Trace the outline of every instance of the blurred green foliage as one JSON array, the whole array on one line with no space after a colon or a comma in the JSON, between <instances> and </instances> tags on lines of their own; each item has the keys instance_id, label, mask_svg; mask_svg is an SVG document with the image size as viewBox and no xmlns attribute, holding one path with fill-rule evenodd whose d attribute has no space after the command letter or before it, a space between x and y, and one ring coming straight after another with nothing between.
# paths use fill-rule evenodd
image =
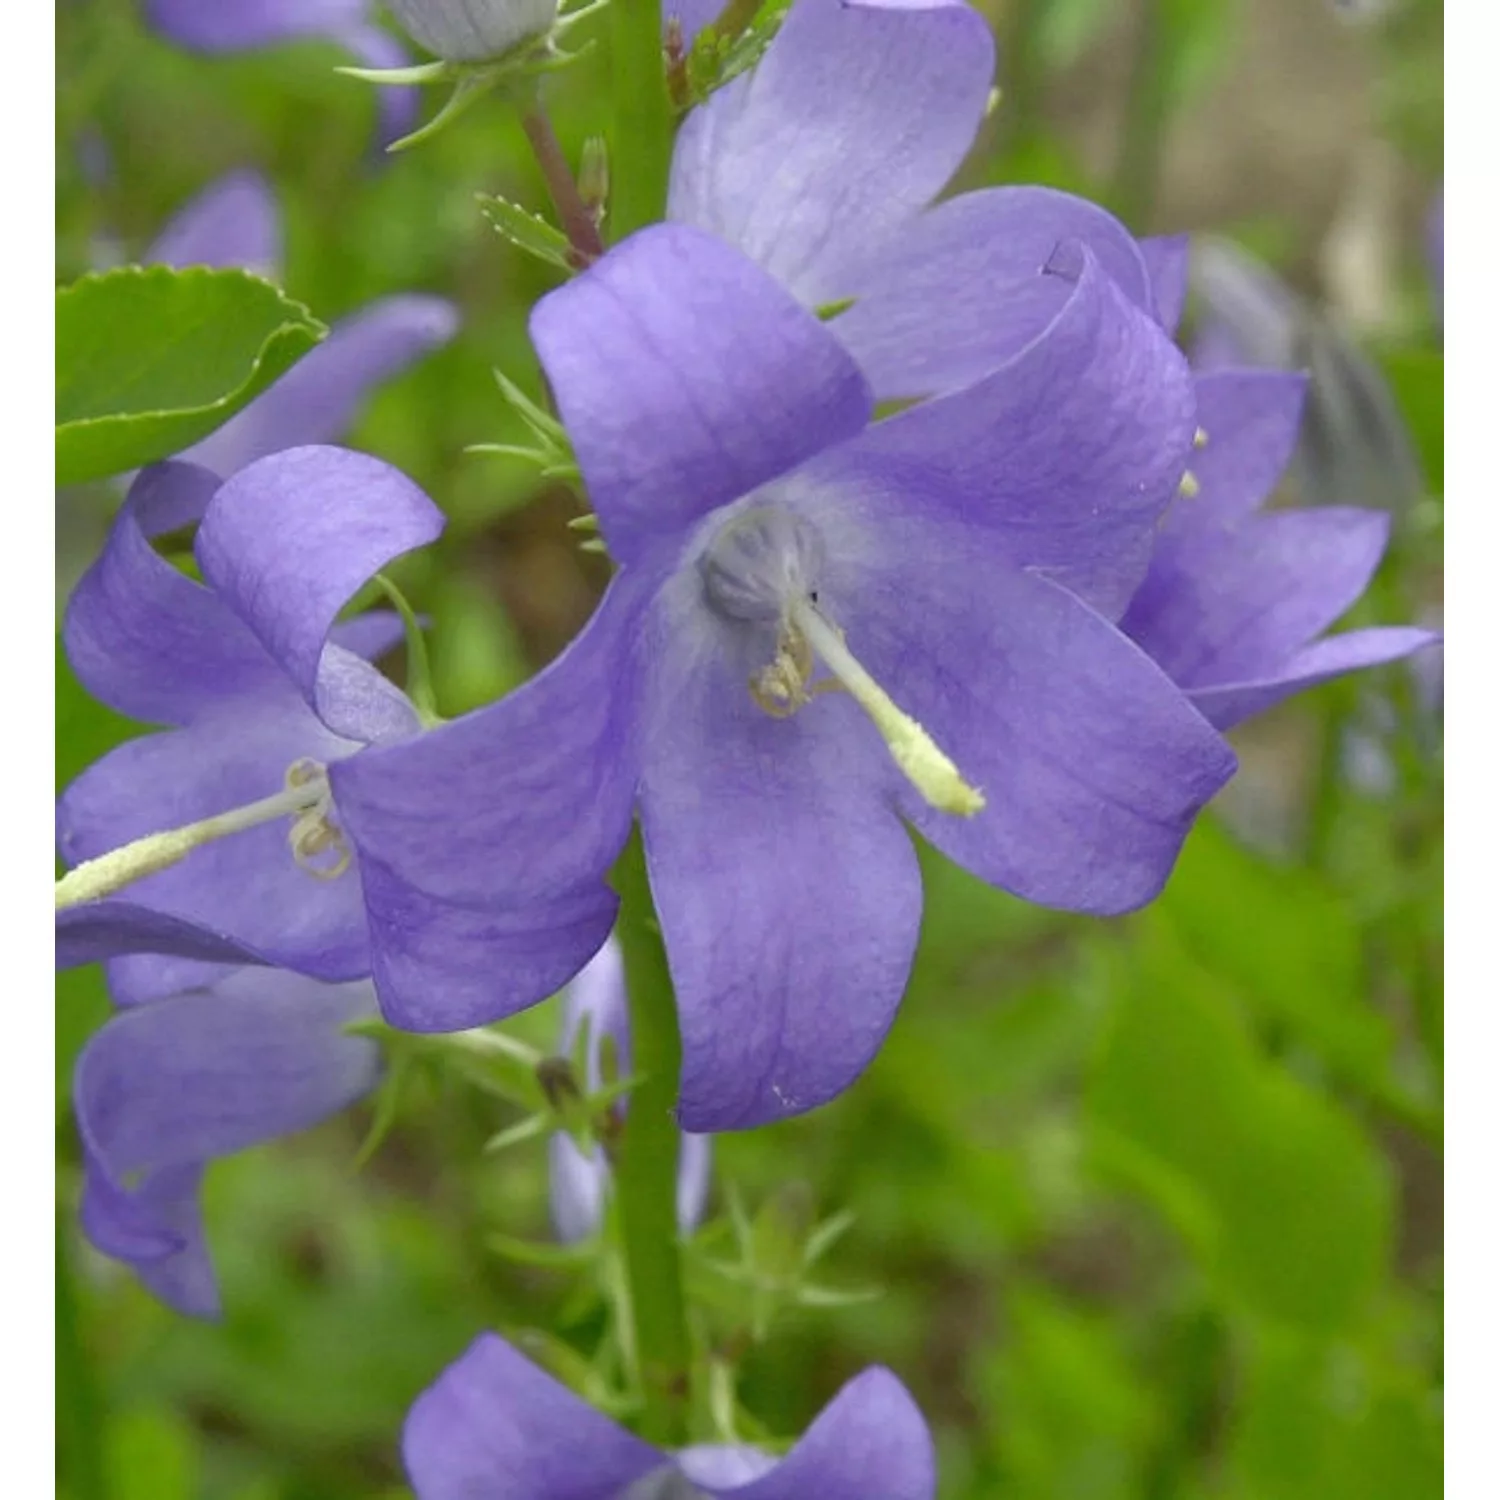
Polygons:
<instances>
[{"instance_id":1,"label":"blurred green foliage","mask_svg":"<svg viewBox=\"0 0 1500 1500\"><path fill-rule=\"evenodd\" d=\"M914 981L888 1047L853 1091L815 1115L718 1142L715 1209L692 1264L722 1354L743 1356L741 1394L769 1436L790 1436L854 1370L880 1359L909 1383L938 1434L945 1500L1424 1500L1441 1485L1441 771L1432 719L1403 669L1312 693L1241 736L1242 781L1196 832L1162 900L1132 919L1100 923L1021 906L923 851L929 902ZM500 1252L547 1237L544 1154L528 1144L488 1158L480 1148L516 1114L463 1079L417 1069L406 1076L394 1129L362 1168L355 1162L377 1105L214 1169L206 1207L228 1312L217 1327L178 1319L83 1244L73 1228L80 1162L66 1103L71 1059L109 1007L96 970L58 977L58 1413L60 1493L72 1500L348 1500L403 1494L396 1441L406 1405L482 1327L503 1329L581 1379L602 1331L602 1297L589 1275ZM286 216L286 289L327 322L388 291L437 290L462 305L464 335L376 396L350 439L410 471L452 518L445 541L396 571L429 619L439 707L453 714L498 696L559 649L586 616L606 573L565 528L578 502L511 459L465 454L466 445L525 437L489 374L496 366L534 397L541 384L525 335L527 309L561 274L521 255L484 221L478 192L538 209L546 200L516 124L494 100L421 149L387 164L370 159L370 91L331 72L338 54L317 44L213 62L183 55L144 31L126 0L93 0L59 10L58 277L140 253L170 212L224 170L253 163L273 178ZM996 5L1005 95L965 180L1041 179L1104 196L1108 172L1052 121L1049 84L1110 38L1117 9L1082 0ZM1402 522L1375 598L1387 612L1433 602L1442 474L1441 338L1430 324L1379 352L1434 491L1423 512ZM1419 0L1347 45L1365 48L1392 138L1430 175L1440 163L1440 9ZM748 1296L705 1264L727 1256L731 1183L762 1262L795 1266L800 1233L847 1208L855 1221L817 1263L818 1284L879 1298L775 1299L765 1341L748 1341ZM1177 42L1163 86L1170 111L1234 68L1241 9L1226 2L1162 7ZM58 657L58 778L63 783L136 727L88 700ZM608 123L606 74L593 56L554 87L554 119L571 154ZM1369 791L1348 777L1344 740L1374 704L1391 776ZM1308 253L1313 227L1291 211L1259 231L1291 261ZM516 1032L547 1047L558 1019L551 1004L518 1019ZM115 491L97 485L66 514L103 517ZM1036 76L1007 75L1007 58L1031 59Z\"/></svg>"}]
</instances>

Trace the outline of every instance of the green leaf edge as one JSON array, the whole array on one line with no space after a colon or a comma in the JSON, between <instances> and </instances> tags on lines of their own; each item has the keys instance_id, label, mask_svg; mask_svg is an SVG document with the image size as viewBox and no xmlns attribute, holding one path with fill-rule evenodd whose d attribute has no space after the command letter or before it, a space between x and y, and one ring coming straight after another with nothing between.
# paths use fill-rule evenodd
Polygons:
<instances>
[{"instance_id":1,"label":"green leaf edge","mask_svg":"<svg viewBox=\"0 0 1500 1500\"><path fill-rule=\"evenodd\" d=\"M86 273L55 291L55 319L64 299L83 287L114 279L178 279L235 278L268 289L288 316L265 337L242 382L222 397L203 406L168 408L77 419L55 425L55 484L60 485L82 483L160 460L208 436L288 371L302 357L326 338L330 329L305 306L271 281L242 268L145 266L129 265ZM188 441L159 452L157 443L143 443L136 449L142 456L123 465L99 467L86 451L82 457L67 454L75 436L86 434L91 438L109 434L110 429L174 418L190 419L197 415L209 420ZM281 353L304 333L309 337L306 346L281 363Z\"/></svg>"}]
</instances>

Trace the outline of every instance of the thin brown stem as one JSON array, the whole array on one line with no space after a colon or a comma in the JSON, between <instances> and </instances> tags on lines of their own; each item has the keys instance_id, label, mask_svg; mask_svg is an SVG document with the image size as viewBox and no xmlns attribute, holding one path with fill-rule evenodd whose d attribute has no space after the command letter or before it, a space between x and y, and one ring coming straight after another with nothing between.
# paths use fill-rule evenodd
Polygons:
<instances>
[{"instance_id":1,"label":"thin brown stem","mask_svg":"<svg viewBox=\"0 0 1500 1500\"><path fill-rule=\"evenodd\" d=\"M522 115L522 125L541 171L561 225L580 267L585 267L604 254L604 247L597 221L585 202L564 152L549 120L538 104Z\"/></svg>"}]
</instances>

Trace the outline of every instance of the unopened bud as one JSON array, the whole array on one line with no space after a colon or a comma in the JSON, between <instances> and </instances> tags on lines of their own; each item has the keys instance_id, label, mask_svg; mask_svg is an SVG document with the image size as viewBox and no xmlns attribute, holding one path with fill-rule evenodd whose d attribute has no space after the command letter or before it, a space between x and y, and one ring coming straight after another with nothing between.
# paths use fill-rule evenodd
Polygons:
<instances>
[{"instance_id":1,"label":"unopened bud","mask_svg":"<svg viewBox=\"0 0 1500 1500\"><path fill-rule=\"evenodd\" d=\"M557 21L558 0L387 0L401 27L416 41L444 61L474 63L503 57L522 43L547 33Z\"/></svg>"}]
</instances>

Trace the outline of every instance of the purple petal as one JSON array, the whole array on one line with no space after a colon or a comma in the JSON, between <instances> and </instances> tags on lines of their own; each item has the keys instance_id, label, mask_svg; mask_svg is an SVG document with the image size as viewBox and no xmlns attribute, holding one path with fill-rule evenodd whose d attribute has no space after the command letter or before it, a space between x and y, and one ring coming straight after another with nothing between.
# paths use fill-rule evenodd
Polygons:
<instances>
[{"instance_id":1,"label":"purple petal","mask_svg":"<svg viewBox=\"0 0 1500 1500\"><path fill-rule=\"evenodd\" d=\"M824 569L819 604L846 633L849 648L903 710L921 722L988 804L972 819L936 812L901 783L902 809L928 839L978 877L1039 904L1106 915L1133 909L1160 891L1195 815L1234 770L1234 756L1154 663L1110 624L1050 580L1010 567L981 526L960 527L891 504L872 491L822 497L818 515L827 535L857 524L868 543L859 564Z\"/></svg>"},{"instance_id":2,"label":"purple petal","mask_svg":"<svg viewBox=\"0 0 1500 1500\"><path fill-rule=\"evenodd\" d=\"M331 333L270 388L183 456L229 476L260 458L294 447L335 442L344 436L372 391L453 338L459 323L455 308L443 299L422 295L403 295L383 298L336 324Z\"/></svg>"},{"instance_id":3,"label":"purple petal","mask_svg":"<svg viewBox=\"0 0 1500 1500\"><path fill-rule=\"evenodd\" d=\"M632 698L631 652L639 618L661 575L646 567L617 575L590 624L555 663L504 700L399 745L374 748L331 769L340 814L360 850L375 950L375 973L385 1014L397 1025L420 1031L457 1029L497 1018L544 999L580 970L608 936L618 902L603 881L629 830L637 763L625 719Z\"/></svg>"},{"instance_id":4,"label":"purple petal","mask_svg":"<svg viewBox=\"0 0 1500 1500\"><path fill-rule=\"evenodd\" d=\"M110 898L60 910L56 914L56 968L65 969L108 959L123 952L175 955L185 960L219 963L257 962L257 956L229 936L125 899Z\"/></svg>"},{"instance_id":5,"label":"purple petal","mask_svg":"<svg viewBox=\"0 0 1500 1500\"><path fill-rule=\"evenodd\" d=\"M1066 278L1044 273L1061 243L1071 241L1086 245L1132 303L1150 312L1152 292L1141 250L1124 226L1104 210L1070 194L1039 187L1012 187L973 192L945 202L910 222L851 266L841 289L855 304L831 324L882 399L911 397L959 387L986 376L1022 351L1061 311L1074 289Z\"/></svg>"},{"instance_id":6,"label":"purple petal","mask_svg":"<svg viewBox=\"0 0 1500 1500\"><path fill-rule=\"evenodd\" d=\"M739 1488L708 1483L709 1494L743 1500L874 1500L932 1500L936 1492L936 1469L932 1440L923 1417L901 1382L889 1370L878 1366L863 1371L840 1390L785 1458L759 1478ZM697 1478L685 1462L690 1478Z\"/></svg>"},{"instance_id":7,"label":"purple petal","mask_svg":"<svg viewBox=\"0 0 1500 1500\"><path fill-rule=\"evenodd\" d=\"M186 1316L212 1319L221 1316L218 1286L209 1255L202 1218L200 1192L203 1173L199 1166L166 1168L142 1179L133 1189L121 1189L96 1168L87 1166L79 1209L82 1232L100 1252L132 1265L139 1280L161 1301Z\"/></svg>"},{"instance_id":8,"label":"purple petal","mask_svg":"<svg viewBox=\"0 0 1500 1500\"><path fill-rule=\"evenodd\" d=\"M1296 445L1308 383L1304 374L1233 368L1195 378L1199 425L1206 437L1203 447L1194 451L1189 465L1200 489L1194 504L1174 505L1163 526L1168 533L1251 515L1271 495L1287 466Z\"/></svg>"},{"instance_id":9,"label":"purple petal","mask_svg":"<svg viewBox=\"0 0 1500 1500\"><path fill-rule=\"evenodd\" d=\"M557 1240L568 1245L589 1238L599 1230L602 1219L605 1194L611 1173L601 1151L596 1145L585 1153L567 1133L559 1131L552 1134L548 1144L549 1204L551 1221Z\"/></svg>"},{"instance_id":10,"label":"purple petal","mask_svg":"<svg viewBox=\"0 0 1500 1500\"><path fill-rule=\"evenodd\" d=\"M582 1026L587 1022L589 1046L586 1057L585 1087L592 1092L601 1087L600 1044L606 1034L612 1039L621 1075L628 1074L631 1066L623 955L617 940L612 935L569 984L563 994L562 1025L558 1046L560 1054L570 1055Z\"/></svg>"},{"instance_id":11,"label":"purple petal","mask_svg":"<svg viewBox=\"0 0 1500 1500\"><path fill-rule=\"evenodd\" d=\"M729 651L689 640L698 584L695 570L675 580L642 644L646 659L655 664L646 704L639 810L650 878L677 997L684 1052L678 1117L685 1130L706 1131L747 1127L812 1109L848 1087L872 1059L890 1028L909 974L921 914L920 878L909 836L880 795L895 777L881 741L849 697L828 695L789 720L767 717L746 692L747 665Z\"/></svg>"},{"instance_id":12,"label":"purple petal","mask_svg":"<svg viewBox=\"0 0 1500 1500\"><path fill-rule=\"evenodd\" d=\"M178 211L142 256L142 263L175 266L245 267L273 280L278 277L282 251L280 218L272 189L263 174L244 168L223 175Z\"/></svg>"},{"instance_id":13,"label":"purple petal","mask_svg":"<svg viewBox=\"0 0 1500 1500\"><path fill-rule=\"evenodd\" d=\"M242 694L272 691L281 679L275 664L245 628L211 591L189 578L156 553L149 539L197 520L220 483L215 475L190 463L170 462L144 469L136 479L114 523L102 555L80 581L67 607L62 636L74 672L91 695L120 712L146 722L177 723Z\"/></svg>"},{"instance_id":14,"label":"purple petal","mask_svg":"<svg viewBox=\"0 0 1500 1500\"><path fill-rule=\"evenodd\" d=\"M612 554L628 564L652 537L678 532L690 522L783 472L832 442L862 430L872 407L868 387L833 335L741 254L698 230L672 225L651 227L625 241L585 274L541 300L532 316L531 329Z\"/></svg>"},{"instance_id":15,"label":"purple petal","mask_svg":"<svg viewBox=\"0 0 1500 1500\"><path fill-rule=\"evenodd\" d=\"M216 54L258 49L302 38L323 37L350 52L363 66L380 69L404 66L411 60L401 43L369 21L370 0L209 0L147 0L146 15L153 27L189 51ZM381 138L383 145L408 133L414 125L420 97L417 88L402 87L380 89Z\"/></svg>"},{"instance_id":16,"label":"purple petal","mask_svg":"<svg viewBox=\"0 0 1500 1500\"><path fill-rule=\"evenodd\" d=\"M346 1023L374 1013L374 995L368 983L330 987L270 969L246 969L224 978L210 990L183 994L118 1014L90 1040L76 1064L74 1098L88 1171L83 1227L103 1252L137 1264L156 1290L183 1311L207 1316L218 1310L195 1204L202 1164L317 1123L367 1093L378 1080L380 1057L374 1042L344 1033Z\"/></svg>"},{"instance_id":17,"label":"purple petal","mask_svg":"<svg viewBox=\"0 0 1500 1500\"><path fill-rule=\"evenodd\" d=\"M304 447L272 455L235 474L220 488L199 529L195 550L204 575L288 675L307 701L334 730L364 737L360 714L339 711L332 683L324 679L325 645L339 609L392 558L437 538L445 519L420 489L396 469L363 453L328 447Z\"/></svg>"},{"instance_id":18,"label":"purple petal","mask_svg":"<svg viewBox=\"0 0 1500 1500\"><path fill-rule=\"evenodd\" d=\"M1147 568L1157 520L1176 492L1188 463L1195 423L1192 381L1186 363L1152 319L1131 304L1088 252L1082 251L1082 272L1064 308L1046 332L1004 368L964 390L903 412L803 467L809 487L876 491L896 512L919 502L928 513L993 532L989 548L1018 566L1046 572L1110 618L1121 613Z\"/></svg>"},{"instance_id":19,"label":"purple petal","mask_svg":"<svg viewBox=\"0 0 1500 1500\"><path fill-rule=\"evenodd\" d=\"M146 0L145 9L149 24L189 50L213 53L254 49L301 36L324 34L363 19L369 7L366 0L219 0L209 5L200 0Z\"/></svg>"},{"instance_id":20,"label":"purple petal","mask_svg":"<svg viewBox=\"0 0 1500 1500\"><path fill-rule=\"evenodd\" d=\"M1190 692L1190 698L1207 719L1221 729L1227 729L1263 711L1295 693L1349 672L1394 661L1433 645L1441 639L1438 633L1414 627L1376 627L1347 632L1318 640L1296 652L1275 671L1257 680L1219 684Z\"/></svg>"},{"instance_id":21,"label":"purple petal","mask_svg":"<svg viewBox=\"0 0 1500 1500\"><path fill-rule=\"evenodd\" d=\"M483 1334L414 1402L403 1430L402 1456L418 1500L465 1500L502 1495L512 1500L604 1500L666 1463L666 1455L627 1433L493 1334Z\"/></svg>"},{"instance_id":22,"label":"purple petal","mask_svg":"<svg viewBox=\"0 0 1500 1500\"><path fill-rule=\"evenodd\" d=\"M846 296L846 270L932 200L955 171L975 137L987 104L993 68L993 41L984 19L966 4L935 0L797 0L758 67L719 90L685 120L678 135L672 169L667 218L709 229L748 254L810 306Z\"/></svg>"},{"instance_id":23,"label":"purple petal","mask_svg":"<svg viewBox=\"0 0 1500 1500\"><path fill-rule=\"evenodd\" d=\"M58 803L58 846L70 865L92 858L147 834L176 827L259 800L282 790L289 765L305 756L326 763L360 747L330 734L283 683L280 697L243 699L201 716L188 728L129 741L112 751L71 784ZM369 973L368 941L358 866L331 880L319 879L296 866L288 842L290 819L235 834L195 850L180 863L130 885L127 900L227 939L275 963L326 979L349 979ZM213 960L220 953L176 946L166 951Z\"/></svg>"},{"instance_id":24,"label":"purple petal","mask_svg":"<svg viewBox=\"0 0 1500 1500\"><path fill-rule=\"evenodd\" d=\"M132 939L104 953L106 982L110 997L121 1009L191 990L211 987L233 967L266 963L265 955L243 946L235 963L228 955L223 961L208 961L193 957L171 956L173 949L152 946L144 940Z\"/></svg>"},{"instance_id":25,"label":"purple petal","mask_svg":"<svg viewBox=\"0 0 1500 1500\"><path fill-rule=\"evenodd\" d=\"M1154 311L1159 322L1169 334L1176 334L1182 315L1187 294L1190 240L1186 234L1145 238L1139 241L1139 251L1145 262L1150 280Z\"/></svg>"},{"instance_id":26,"label":"purple petal","mask_svg":"<svg viewBox=\"0 0 1500 1500\"><path fill-rule=\"evenodd\" d=\"M1324 507L1310 510L1278 510L1218 527L1200 527L1180 535L1164 536L1147 580L1120 626L1184 689L1209 688L1273 675L1300 648L1340 617L1365 589L1384 551L1390 520L1384 512Z\"/></svg>"},{"instance_id":27,"label":"purple petal","mask_svg":"<svg viewBox=\"0 0 1500 1500\"><path fill-rule=\"evenodd\" d=\"M330 633L330 642L368 661L375 661L386 655L404 641L405 629L400 616L395 610L381 610L368 611L334 625Z\"/></svg>"}]
</instances>

